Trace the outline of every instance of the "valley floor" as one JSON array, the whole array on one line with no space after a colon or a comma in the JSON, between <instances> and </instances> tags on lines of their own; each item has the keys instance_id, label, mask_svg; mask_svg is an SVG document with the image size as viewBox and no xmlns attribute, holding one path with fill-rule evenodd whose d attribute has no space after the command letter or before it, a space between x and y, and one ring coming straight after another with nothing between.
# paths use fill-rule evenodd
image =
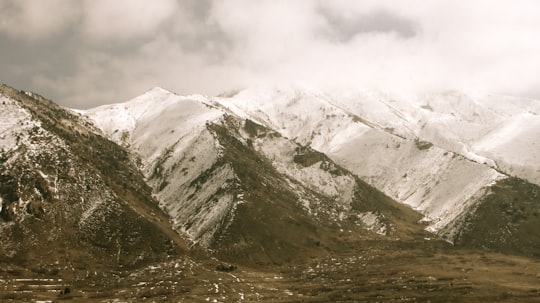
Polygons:
<instances>
[{"instance_id":1,"label":"valley floor","mask_svg":"<svg viewBox=\"0 0 540 303\"><path fill-rule=\"evenodd\" d=\"M436 241L416 242L412 243L401 242L371 241L357 244L348 252L286 265L255 265L250 267L240 266L227 272L228 264L218 270L220 262L216 260L194 261L198 258L181 257L135 270L94 272L74 269L25 269L14 266L2 265L0 272L0 302L59 302L63 301L76 302L540 302L540 259L534 259L483 252L457 249Z\"/></svg>"}]
</instances>

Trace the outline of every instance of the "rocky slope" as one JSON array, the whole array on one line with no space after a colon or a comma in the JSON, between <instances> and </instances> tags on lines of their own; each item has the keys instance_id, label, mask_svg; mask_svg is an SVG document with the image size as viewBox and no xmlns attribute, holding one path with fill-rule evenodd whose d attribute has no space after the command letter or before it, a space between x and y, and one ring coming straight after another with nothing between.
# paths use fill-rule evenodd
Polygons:
<instances>
[{"instance_id":1,"label":"rocky slope","mask_svg":"<svg viewBox=\"0 0 540 303\"><path fill-rule=\"evenodd\" d=\"M136 266L163 259L180 252L185 244L168 226L159 223L167 220L165 215L161 212L137 169L132 165L127 151L98 134L95 128L73 113L37 95L21 92L2 84L0 88L0 176L0 236L2 244L0 250L1 262L21 265L38 271L55 272L86 268L90 269L128 267Z\"/></svg>"}]
</instances>

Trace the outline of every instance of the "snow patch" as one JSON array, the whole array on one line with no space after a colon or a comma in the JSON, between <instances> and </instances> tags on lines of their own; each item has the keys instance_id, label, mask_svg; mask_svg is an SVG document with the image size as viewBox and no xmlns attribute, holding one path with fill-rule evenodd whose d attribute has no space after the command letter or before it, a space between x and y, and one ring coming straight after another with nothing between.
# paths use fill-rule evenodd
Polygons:
<instances>
[{"instance_id":1,"label":"snow patch","mask_svg":"<svg viewBox=\"0 0 540 303\"><path fill-rule=\"evenodd\" d=\"M380 235L386 235L388 231L386 224L381 220L380 215L378 215L372 212L365 212L357 215L358 219L360 219L367 228L367 229L376 233Z\"/></svg>"}]
</instances>

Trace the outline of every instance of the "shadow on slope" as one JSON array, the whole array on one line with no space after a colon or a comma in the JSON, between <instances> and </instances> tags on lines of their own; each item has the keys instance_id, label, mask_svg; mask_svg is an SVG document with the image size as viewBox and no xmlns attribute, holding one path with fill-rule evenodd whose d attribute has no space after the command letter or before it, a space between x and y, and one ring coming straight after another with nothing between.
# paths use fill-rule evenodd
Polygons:
<instances>
[{"instance_id":1,"label":"shadow on slope","mask_svg":"<svg viewBox=\"0 0 540 303\"><path fill-rule=\"evenodd\" d=\"M521 179L511 177L499 181L490 188L490 192L478 203L476 210L466 217L463 222L463 230L454 238L455 245L468 247L481 248L504 253L519 254L529 256L540 257L540 201L540 187Z\"/></svg>"}]
</instances>

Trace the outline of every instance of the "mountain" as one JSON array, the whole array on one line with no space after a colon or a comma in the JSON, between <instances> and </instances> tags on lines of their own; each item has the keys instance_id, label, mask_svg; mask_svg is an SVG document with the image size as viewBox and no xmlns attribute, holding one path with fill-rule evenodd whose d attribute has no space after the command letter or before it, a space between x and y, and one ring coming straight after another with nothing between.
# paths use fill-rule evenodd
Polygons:
<instances>
[{"instance_id":1,"label":"mountain","mask_svg":"<svg viewBox=\"0 0 540 303\"><path fill-rule=\"evenodd\" d=\"M358 184L367 183L397 201L410 206L421 213L429 231L456 244L471 243L462 239L475 239L475 245L508 251L538 254L535 240L522 245L509 245L505 239L494 240L476 236L473 231L478 227L486 201L502 199L500 188L506 188L514 196L521 190L519 184L523 182L536 193L540 170L538 160L525 163L523 159L537 159L538 152L535 146L539 134L534 127L539 120L537 100L515 100L494 96L475 99L454 91L411 98L395 98L378 92L360 91L330 93L293 87L289 88L261 88L244 90L217 97L192 96L182 97L157 87L129 102L96 108L84 113L112 140L129 148L140 156L142 170L163 208L173 218L175 228L197 243L209 248L225 226L229 226L238 211L237 207L245 209L246 182L257 180L249 189L270 182L258 178L263 172L241 178L239 168L265 167L263 171L284 177L287 186L271 181L280 189L290 188L286 196L304 197L308 191L330 198L335 202L319 202L313 197L292 199L287 205L300 205L314 218L326 213L330 222L348 216L356 190L339 174L332 174L327 165L337 167ZM537 223L537 216L522 217L522 224L506 220L492 231L495 235L510 227L517 234L531 234L527 227ZM526 201L514 202L510 216L520 209L535 213L540 204L533 194ZM258 160L246 163L233 163L222 159L249 158L247 154L255 154ZM304 166L300 161L305 150L317 155ZM353 215L382 214L378 208L363 208L363 213ZM502 139L497 139L511 128L520 130ZM521 158L512 157L510 151L518 147ZM533 231L532 238L539 236ZM237 143L226 145L231 140ZM203 174L203 180L196 179Z\"/></svg>"},{"instance_id":2,"label":"mountain","mask_svg":"<svg viewBox=\"0 0 540 303\"><path fill-rule=\"evenodd\" d=\"M454 91L417 97L396 98L378 92L360 91L323 92L301 88L260 88L238 91L217 97L181 96L157 87L132 100L83 111L65 109L34 93L19 91L2 84L0 96L0 302L72 300L76 302L126 301L265 302L391 301L474 302L490 301L529 302L538 299L540 189L537 183L536 144L537 101L493 96L478 99Z\"/></svg>"},{"instance_id":3,"label":"mountain","mask_svg":"<svg viewBox=\"0 0 540 303\"><path fill-rule=\"evenodd\" d=\"M337 250L344 245L339 239L341 233L354 234L353 238L389 236L396 238L421 238L425 235L419 222L421 215L397 203L334 162L324 154L286 138L271 128L240 116L202 96L182 97L159 88L155 88L127 103L102 106L84 113L113 140L131 149L140 159L140 167L162 208L171 217L174 228L198 247L215 251L221 257L230 260L241 258L257 263L266 262L279 263L312 254L318 255Z\"/></svg>"},{"instance_id":4,"label":"mountain","mask_svg":"<svg viewBox=\"0 0 540 303\"><path fill-rule=\"evenodd\" d=\"M159 208L143 178L131 161L129 152L100 135L98 130L79 116L35 94L19 91L1 84L0 89L0 170L0 237L2 244L0 248L1 262L47 273L70 272L76 270L128 268L166 259L170 255L176 255L185 250L187 244L166 223L168 218Z\"/></svg>"},{"instance_id":5,"label":"mountain","mask_svg":"<svg viewBox=\"0 0 540 303\"><path fill-rule=\"evenodd\" d=\"M263 124L271 126L284 135L327 154L330 158L394 199L411 206L425 215L425 219L429 224L428 229L452 242L461 243L456 237L457 233L466 233L464 217L476 216L487 195L491 196L511 176L520 178L532 188L537 188L540 169L536 145L540 138L536 126L540 121L538 113L540 102L491 96L484 97L477 100L457 92L450 92L421 96L414 98L396 98L376 92L363 91L331 93L295 88L283 89L266 88L255 90L246 90L225 98L213 98L213 103L220 104L243 117L249 117ZM504 137L499 129L508 129L509 125L514 125L515 132ZM540 202L533 194L530 198L532 209L538 209ZM518 186L506 186L516 182L508 182L503 187L513 192L520 192ZM492 147L479 148L480 143L493 141ZM530 229L522 228L516 233L531 234ZM478 237L477 242L486 244L487 238ZM501 226L492 233L505 232ZM528 223L538 223L533 215ZM514 246L513 251L520 250Z\"/></svg>"}]
</instances>

